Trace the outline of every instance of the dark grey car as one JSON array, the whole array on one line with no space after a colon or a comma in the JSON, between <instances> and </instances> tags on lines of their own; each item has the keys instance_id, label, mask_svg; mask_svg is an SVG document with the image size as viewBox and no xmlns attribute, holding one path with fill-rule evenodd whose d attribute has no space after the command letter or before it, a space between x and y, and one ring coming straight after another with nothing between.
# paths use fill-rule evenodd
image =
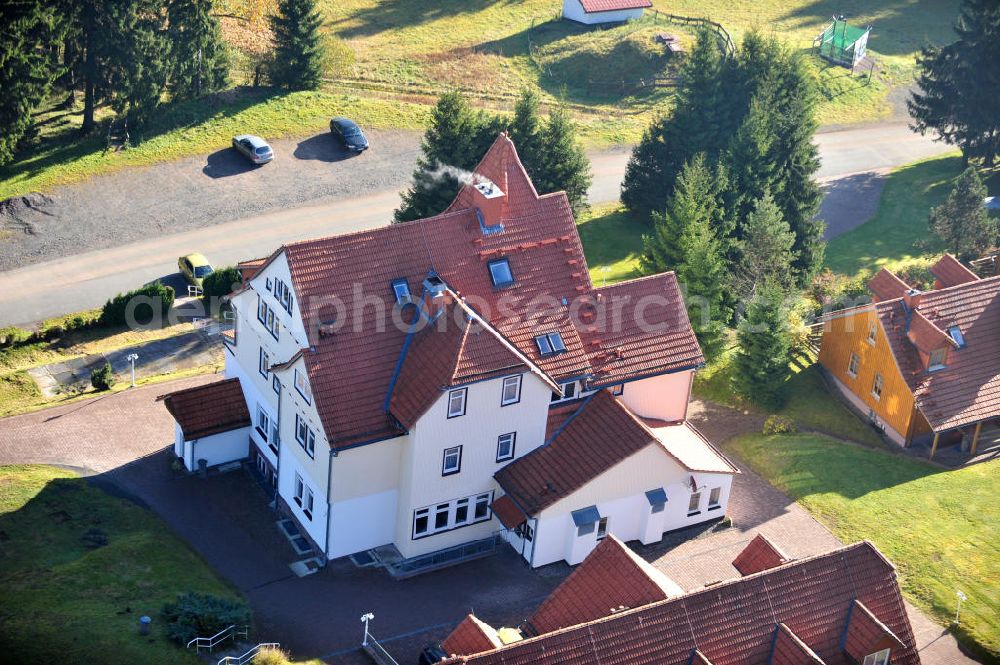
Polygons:
<instances>
[{"instance_id":1,"label":"dark grey car","mask_svg":"<svg viewBox=\"0 0 1000 665\"><path fill-rule=\"evenodd\" d=\"M343 144L346 149L358 153L362 152L368 149L369 145L368 141L361 129L355 122L349 119L340 117L336 117L331 120L330 125L331 133Z\"/></svg>"},{"instance_id":2,"label":"dark grey car","mask_svg":"<svg viewBox=\"0 0 1000 665\"><path fill-rule=\"evenodd\" d=\"M232 144L234 148L245 156L255 165L261 165L273 160L274 154L270 146L260 137L253 135L239 135L232 138Z\"/></svg>"}]
</instances>

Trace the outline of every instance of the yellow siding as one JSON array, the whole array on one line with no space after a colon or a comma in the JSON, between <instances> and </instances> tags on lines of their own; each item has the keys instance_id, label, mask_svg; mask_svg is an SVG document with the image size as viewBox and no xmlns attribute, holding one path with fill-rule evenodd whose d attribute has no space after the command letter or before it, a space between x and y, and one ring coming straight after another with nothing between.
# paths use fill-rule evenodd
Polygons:
<instances>
[{"instance_id":1,"label":"yellow siding","mask_svg":"<svg viewBox=\"0 0 1000 665\"><path fill-rule=\"evenodd\" d=\"M909 432L911 415L914 411L914 402L912 394L900 374L880 323L874 309L868 309L832 318L825 326L819 358L821 364L870 408L888 425L905 436ZM877 372L883 376L882 398L877 400L872 394L872 389ZM860 358L857 375L853 377L848 371L852 351ZM873 320L878 326L874 343L868 342L869 326Z\"/></svg>"}]
</instances>

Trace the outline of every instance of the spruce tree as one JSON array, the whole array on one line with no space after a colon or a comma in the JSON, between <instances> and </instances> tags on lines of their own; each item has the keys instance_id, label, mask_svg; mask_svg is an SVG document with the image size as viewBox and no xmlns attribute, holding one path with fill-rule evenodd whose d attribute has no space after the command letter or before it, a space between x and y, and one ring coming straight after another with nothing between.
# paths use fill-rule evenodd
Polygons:
<instances>
[{"instance_id":1,"label":"spruce tree","mask_svg":"<svg viewBox=\"0 0 1000 665\"><path fill-rule=\"evenodd\" d=\"M17 146L31 125L33 111L48 95L55 80L62 71L51 45L60 41L66 30L65 15L56 4L42 0L26 0L22 2L4 3L0 7L0 98L0 165L12 159Z\"/></svg>"},{"instance_id":2,"label":"spruce tree","mask_svg":"<svg viewBox=\"0 0 1000 665\"><path fill-rule=\"evenodd\" d=\"M537 94L530 89L526 88L521 92L514 109L514 115L508 126L508 135L516 147L520 158L527 171L534 179L541 163L541 139L542 123L539 113L539 100Z\"/></svg>"},{"instance_id":3,"label":"spruce tree","mask_svg":"<svg viewBox=\"0 0 1000 665\"><path fill-rule=\"evenodd\" d=\"M942 48L927 47L917 56L919 92L914 92L907 105L914 122L914 128L924 133L930 130L937 132L944 141L961 149L965 160L980 159L992 167L1000 150L1000 4L995 0L963 0L955 28L958 40Z\"/></svg>"},{"instance_id":4,"label":"spruce tree","mask_svg":"<svg viewBox=\"0 0 1000 665\"><path fill-rule=\"evenodd\" d=\"M274 59L270 73L272 84L292 90L305 90L318 88L321 81L324 57L322 37L320 33L322 18L316 7L316 0L281 0L278 7L278 12L270 17L270 25L275 42Z\"/></svg>"},{"instance_id":5,"label":"spruce tree","mask_svg":"<svg viewBox=\"0 0 1000 665\"><path fill-rule=\"evenodd\" d=\"M769 192L765 191L764 195L756 202L746 221L743 238L738 245L739 258L732 274L733 289L744 303L752 297L761 284L770 282L783 288L791 287L794 278L789 269L793 253L795 237Z\"/></svg>"},{"instance_id":6,"label":"spruce tree","mask_svg":"<svg viewBox=\"0 0 1000 665\"><path fill-rule=\"evenodd\" d=\"M680 240L682 259L677 269L677 277L684 291L687 310L693 328L703 352L709 361L717 357L722 349L725 339L725 326L730 317L725 295L726 271L721 244L708 216L702 216L692 220L687 226Z\"/></svg>"},{"instance_id":7,"label":"spruce tree","mask_svg":"<svg viewBox=\"0 0 1000 665\"><path fill-rule=\"evenodd\" d=\"M653 213L653 233L643 236L643 252L640 256L640 269L648 275L671 270L677 270L685 258L681 239L690 226L704 224L715 233L724 234L729 231L724 225L725 215L719 201L720 190L718 178L709 168L704 154L697 154L682 170L677 179L673 193L662 213Z\"/></svg>"},{"instance_id":8,"label":"spruce tree","mask_svg":"<svg viewBox=\"0 0 1000 665\"><path fill-rule=\"evenodd\" d=\"M738 347L733 360L733 390L745 399L771 409L779 408L784 402L784 385L790 374L790 342L782 289L772 283L765 283L759 288L748 306L746 315L740 322L737 335Z\"/></svg>"},{"instance_id":9,"label":"spruce tree","mask_svg":"<svg viewBox=\"0 0 1000 665\"><path fill-rule=\"evenodd\" d=\"M536 152L528 160L535 165L529 172L538 193L565 192L575 215L579 214L587 208L587 194L592 180L589 161L583 148L576 136L576 131L569 113L565 108L559 106L551 109L547 121L539 133L538 140L534 147L528 149ZM515 142L520 156L524 154L520 145Z\"/></svg>"},{"instance_id":10,"label":"spruce tree","mask_svg":"<svg viewBox=\"0 0 1000 665\"><path fill-rule=\"evenodd\" d=\"M987 190L975 168L970 166L957 178L953 188L943 203L932 209L929 220L931 229L945 244L947 249L960 259L965 260L977 258L985 250L993 246L998 240L997 220L989 216L982 201L987 195Z\"/></svg>"},{"instance_id":11,"label":"spruce tree","mask_svg":"<svg viewBox=\"0 0 1000 665\"><path fill-rule=\"evenodd\" d=\"M229 62L225 44L222 40L218 19L212 14L213 0L169 0L167 6L168 36L170 40L171 70L170 89L175 100L191 99L224 88L227 82Z\"/></svg>"}]
</instances>

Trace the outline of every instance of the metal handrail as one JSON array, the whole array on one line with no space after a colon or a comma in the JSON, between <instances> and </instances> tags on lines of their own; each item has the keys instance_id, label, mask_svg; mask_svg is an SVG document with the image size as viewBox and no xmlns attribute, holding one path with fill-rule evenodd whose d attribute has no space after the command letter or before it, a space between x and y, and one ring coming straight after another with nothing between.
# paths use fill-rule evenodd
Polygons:
<instances>
[{"instance_id":1,"label":"metal handrail","mask_svg":"<svg viewBox=\"0 0 1000 665\"><path fill-rule=\"evenodd\" d=\"M259 654L262 649L276 649L280 648L280 643L260 643L255 646L245 653L240 656L227 656L219 660L217 665L244 665L252 660Z\"/></svg>"},{"instance_id":2,"label":"metal handrail","mask_svg":"<svg viewBox=\"0 0 1000 665\"><path fill-rule=\"evenodd\" d=\"M375 638L370 632L366 632L365 639L362 644L362 648L374 661L380 665L399 665L398 661L390 654L385 649Z\"/></svg>"},{"instance_id":3,"label":"metal handrail","mask_svg":"<svg viewBox=\"0 0 1000 665\"><path fill-rule=\"evenodd\" d=\"M248 634L248 627L244 626L238 631L236 625L230 625L211 637L196 637L187 643L186 648L190 648L192 645L196 645L196 650L200 651L201 648L206 648L210 651L216 646L227 639L234 638L239 633L242 637L246 638Z\"/></svg>"}]
</instances>

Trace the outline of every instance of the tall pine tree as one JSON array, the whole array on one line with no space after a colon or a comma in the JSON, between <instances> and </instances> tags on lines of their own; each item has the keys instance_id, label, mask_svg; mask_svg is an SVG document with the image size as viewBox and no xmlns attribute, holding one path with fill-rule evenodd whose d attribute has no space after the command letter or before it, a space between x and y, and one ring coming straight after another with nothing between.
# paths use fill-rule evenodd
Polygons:
<instances>
[{"instance_id":1,"label":"tall pine tree","mask_svg":"<svg viewBox=\"0 0 1000 665\"><path fill-rule=\"evenodd\" d=\"M174 99L190 99L224 88L227 82L229 62L225 44L222 40L218 19L213 15L213 0L169 0L167 4L168 36L170 40L171 69L170 88Z\"/></svg>"},{"instance_id":2,"label":"tall pine tree","mask_svg":"<svg viewBox=\"0 0 1000 665\"><path fill-rule=\"evenodd\" d=\"M721 244L708 216L703 216L691 220L680 239L680 246L682 259L677 269L677 277L684 291L685 302L691 323L703 352L709 361L717 357L721 351L725 340L725 327L731 316L725 296L726 272Z\"/></svg>"},{"instance_id":3,"label":"tall pine tree","mask_svg":"<svg viewBox=\"0 0 1000 665\"><path fill-rule=\"evenodd\" d=\"M744 228L744 235L738 246L738 260L732 274L732 286L738 298L745 303L752 298L760 285L769 282L783 288L789 288L795 278L789 272L795 237L770 193L766 190L748 215Z\"/></svg>"},{"instance_id":4,"label":"tall pine tree","mask_svg":"<svg viewBox=\"0 0 1000 665\"><path fill-rule=\"evenodd\" d=\"M963 0L955 28L959 40L942 48L926 47L917 58L919 90L907 104L916 129L924 133L930 130L937 132L946 143L960 147L967 164L970 158L981 159L988 166L993 166L1000 151L1000 3L995 0Z\"/></svg>"},{"instance_id":5,"label":"tall pine tree","mask_svg":"<svg viewBox=\"0 0 1000 665\"><path fill-rule=\"evenodd\" d=\"M322 23L322 18L316 7L316 0L281 0L278 7L278 12L270 17L270 26L274 37L275 49L270 75L273 84L293 90L305 90L318 88L322 78L324 57L322 37L319 30Z\"/></svg>"},{"instance_id":6,"label":"tall pine tree","mask_svg":"<svg viewBox=\"0 0 1000 665\"><path fill-rule=\"evenodd\" d=\"M738 347L733 360L733 390L745 399L771 409L779 408L785 400L785 383L790 374L790 341L784 304L784 291L772 283L764 283L750 302L745 316L740 322L737 335Z\"/></svg>"},{"instance_id":7,"label":"tall pine tree","mask_svg":"<svg viewBox=\"0 0 1000 665\"><path fill-rule=\"evenodd\" d=\"M998 240L997 233L997 220L989 216L983 204L988 191L974 167L968 167L956 180L954 187L943 203L932 209L929 220L931 229L959 259L966 260L977 258L985 250L993 246Z\"/></svg>"},{"instance_id":8,"label":"tall pine tree","mask_svg":"<svg viewBox=\"0 0 1000 665\"><path fill-rule=\"evenodd\" d=\"M541 152L540 148L542 127L542 121L540 116L538 95L532 89L526 88L521 92L515 105L513 117L508 126L508 135L514 143L523 164L533 178L540 165Z\"/></svg>"},{"instance_id":9,"label":"tall pine tree","mask_svg":"<svg viewBox=\"0 0 1000 665\"><path fill-rule=\"evenodd\" d=\"M587 208L587 193L592 180L589 161L582 146L577 138L574 125L568 111L564 107L558 106L550 110L548 118L539 134L537 143L528 149L529 161L535 165L529 172L537 191L541 193L564 191L575 214L578 214ZM525 154L520 145L515 141L520 156Z\"/></svg>"}]
</instances>

